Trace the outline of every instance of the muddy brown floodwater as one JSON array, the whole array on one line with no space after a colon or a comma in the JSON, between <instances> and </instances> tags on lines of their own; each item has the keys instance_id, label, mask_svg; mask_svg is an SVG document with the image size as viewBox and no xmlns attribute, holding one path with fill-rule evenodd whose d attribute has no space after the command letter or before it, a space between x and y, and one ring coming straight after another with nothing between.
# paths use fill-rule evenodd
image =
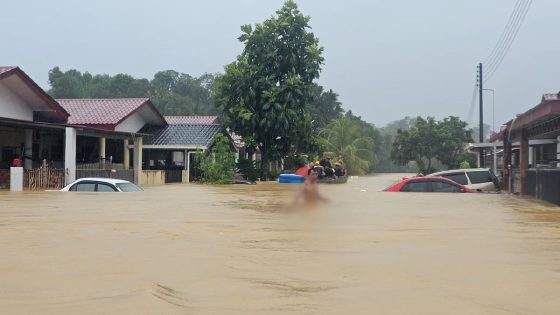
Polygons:
<instances>
[{"instance_id":1,"label":"muddy brown floodwater","mask_svg":"<svg viewBox=\"0 0 560 315\"><path fill-rule=\"evenodd\" d=\"M389 174L350 180L346 185L321 185L321 192L332 200L329 205L313 209L289 209L294 194L293 186L262 184L254 186L216 187L196 185L172 185L147 188L145 192L134 194L88 194L51 192L23 193L0 192L0 314L107 314L482 314L560 314L560 212L558 208L507 195L487 194L414 194L384 193L379 191L399 179L399 174Z\"/></svg>"}]
</instances>

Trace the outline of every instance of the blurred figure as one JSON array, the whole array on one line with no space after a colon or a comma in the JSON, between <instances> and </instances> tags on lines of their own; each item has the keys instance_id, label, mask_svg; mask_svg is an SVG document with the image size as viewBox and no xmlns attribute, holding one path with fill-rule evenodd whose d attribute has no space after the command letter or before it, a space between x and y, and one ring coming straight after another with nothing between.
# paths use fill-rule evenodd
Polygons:
<instances>
[{"instance_id":1,"label":"blurred figure","mask_svg":"<svg viewBox=\"0 0 560 315\"><path fill-rule=\"evenodd\" d=\"M310 169L307 177L304 183L302 189L298 193L294 201L294 204L298 204L302 200L303 205L310 206L314 206L320 201L324 202L329 201L319 194L317 181L318 175L315 169Z\"/></svg>"}]
</instances>

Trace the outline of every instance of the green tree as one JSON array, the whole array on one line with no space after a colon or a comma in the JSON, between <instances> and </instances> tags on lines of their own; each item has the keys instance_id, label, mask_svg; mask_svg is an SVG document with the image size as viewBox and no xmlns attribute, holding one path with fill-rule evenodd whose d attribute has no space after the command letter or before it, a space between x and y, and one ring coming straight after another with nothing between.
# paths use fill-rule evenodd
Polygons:
<instances>
[{"instance_id":1,"label":"green tree","mask_svg":"<svg viewBox=\"0 0 560 315\"><path fill-rule=\"evenodd\" d=\"M322 128L326 126L330 121L334 119L339 118L345 113L342 107L342 103L338 99L338 95L332 90L325 91L323 87L315 83L312 90L313 96L313 100L310 105L310 111L313 121L313 126L316 128Z\"/></svg>"},{"instance_id":2,"label":"green tree","mask_svg":"<svg viewBox=\"0 0 560 315\"><path fill-rule=\"evenodd\" d=\"M364 136L363 126L352 116L348 114L332 121L326 127L319 132L322 137L326 155L334 156L335 159L343 162L347 168L349 173L359 175L363 174L370 170L374 161L374 146L373 139L368 136Z\"/></svg>"},{"instance_id":3,"label":"green tree","mask_svg":"<svg viewBox=\"0 0 560 315\"><path fill-rule=\"evenodd\" d=\"M206 152L197 154L197 161L202 174L202 181L207 183L218 184L232 184L234 179L236 167L235 156L231 149L229 138L221 133L218 133L210 150Z\"/></svg>"},{"instance_id":4,"label":"green tree","mask_svg":"<svg viewBox=\"0 0 560 315\"><path fill-rule=\"evenodd\" d=\"M72 69L65 72L56 67L49 71L49 82L51 86L49 93L56 98L117 98L150 97L155 106L165 115L214 115L218 113L211 96L214 86L215 74L204 74L198 78L172 70L163 71L156 73L151 81L143 78L138 79L126 74L118 74L113 76L105 74L92 76L89 72L82 73Z\"/></svg>"},{"instance_id":5,"label":"green tree","mask_svg":"<svg viewBox=\"0 0 560 315\"><path fill-rule=\"evenodd\" d=\"M224 75L217 81L215 96L216 104L223 112L226 126L241 136L254 138L262 155L261 169L264 177L268 177L268 161L286 155L289 151L292 145L303 146L302 140L310 137L311 123L312 119L308 109L312 98L313 80L318 78L323 60L322 49L313 33L309 31L309 17L302 14L294 1L288 0L274 16L262 23L254 26L247 25L241 26L242 34L239 39L245 46L243 51L232 64L226 66Z\"/></svg>"},{"instance_id":6,"label":"green tree","mask_svg":"<svg viewBox=\"0 0 560 315\"><path fill-rule=\"evenodd\" d=\"M467 124L456 117L451 116L440 121L436 121L432 116L425 119L418 117L413 127L406 130L399 129L392 146L391 155L392 160L397 163L405 164L411 161L415 161L421 173L431 173L435 171L433 164L438 161L449 168L453 168L457 167L464 152L466 143L472 141L469 130L466 129Z\"/></svg>"}]
</instances>

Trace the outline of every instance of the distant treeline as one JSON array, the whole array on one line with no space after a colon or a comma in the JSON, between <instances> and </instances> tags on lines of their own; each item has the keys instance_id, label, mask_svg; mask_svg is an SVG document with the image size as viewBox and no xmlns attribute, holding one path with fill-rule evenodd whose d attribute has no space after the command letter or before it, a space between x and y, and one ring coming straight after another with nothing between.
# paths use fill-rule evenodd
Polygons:
<instances>
[{"instance_id":1,"label":"distant treeline","mask_svg":"<svg viewBox=\"0 0 560 315\"><path fill-rule=\"evenodd\" d=\"M144 78L136 78L127 74L110 75L106 74L97 74L93 75L88 72L81 72L74 69L63 71L57 66L49 71L49 81L51 88L48 93L55 98L124 98L149 97L157 108L165 115L220 115L219 110L215 107L213 96L216 81L221 75L206 73L198 77L172 70L158 71L151 80ZM392 144L398 129L408 129L414 124L415 118L406 117L401 120L390 123L381 129L348 112L345 112L338 98L338 94L315 83L313 91L313 101L309 109L313 120L313 127L318 130L325 128L334 120L344 116L351 117L358 126L357 137L365 136L372 139L374 154L371 158L370 171L385 172L403 172L414 171L413 167L396 165L391 161L390 154Z\"/></svg>"},{"instance_id":2,"label":"distant treeline","mask_svg":"<svg viewBox=\"0 0 560 315\"><path fill-rule=\"evenodd\" d=\"M126 98L149 97L157 108L165 115L214 115L218 112L211 97L216 75L206 73L197 77L171 70L161 71L155 74L151 80L135 78L127 74L118 74L113 76L105 74L92 75L88 72L82 72L75 70L61 71L58 66L49 71L49 82L51 86L49 94L55 98Z\"/></svg>"}]
</instances>

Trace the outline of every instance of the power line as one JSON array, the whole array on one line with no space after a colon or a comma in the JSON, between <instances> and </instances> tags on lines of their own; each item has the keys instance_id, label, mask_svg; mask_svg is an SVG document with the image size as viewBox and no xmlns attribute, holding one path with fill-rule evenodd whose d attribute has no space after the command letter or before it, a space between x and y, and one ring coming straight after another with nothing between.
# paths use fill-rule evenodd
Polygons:
<instances>
[{"instance_id":1,"label":"power line","mask_svg":"<svg viewBox=\"0 0 560 315\"><path fill-rule=\"evenodd\" d=\"M509 51L523 23L531 5L532 1L533 0L529 0L520 12L518 17L517 22L513 27L510 33L508 38L504 41L503 48L497 56L495 60L490 64L489 69L489 73L488 80L499 67Z\"/></svg>"},{"instance_id":2,"label":"power line","mask_svg":"<svg viewBox=\"0 0 560 315\"><path fill-rule=\"evenodd\" d=\"M482 63L488 65L494 61L497 54L501 50L506 37L508 37L513 27L512 27L520 11L521 5L527 0L517 0L517 1L503 30L501 34L491 52Z\"/></svg>"},{"instance_id":3,"label":"power line","mask_svg":"<svg viewBox=\"0 0 560 315\"><path fill-rule=\"evenodd\" d=\"M523 5L518 15L515 23L508 37L504 40L504 44L501 50L492 63L488 67L488 72L486 76L486 80L489 80L496 72L507 55L521 28L526 17L532 4L532 0L527 0Z\"/></svg>"},{"instance_id":4,"label":"power line","mask_svg":"<svg viewBox=\"0 0 560 315\"><path fill-rule=\"evenodd\" d=\"M476 103L476 98L478 94L478 88L477 90L478 84L478 74L473 85L472 99L471 100L469 111L468 121L469 125L472 123L474 112L475 107Z\"/></svg>"}]
</instances>

